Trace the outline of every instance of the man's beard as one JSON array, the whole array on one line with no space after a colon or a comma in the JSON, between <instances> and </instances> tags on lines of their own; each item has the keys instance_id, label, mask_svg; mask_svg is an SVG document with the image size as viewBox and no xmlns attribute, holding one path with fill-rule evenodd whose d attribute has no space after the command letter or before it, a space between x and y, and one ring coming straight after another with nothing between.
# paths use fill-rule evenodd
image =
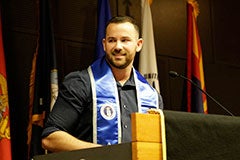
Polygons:
<instances>
[{"instance_id":1,"label":"man's beard","mask_svg":"<svg viewBox=\"0 0 240 160\"><path fill-rule=\"evenodd\" d=\"M125 58L124 63L118 64L116 61L115 63L114 56L112 56L106 55L107 62L112 66L119 69L124 69L128 66L130 66L128 65L132 62L131 61L130 59L126 57L126 60ZM112 55L116 54L117 53L113 53Z\"/></svg>"}]
</instances>

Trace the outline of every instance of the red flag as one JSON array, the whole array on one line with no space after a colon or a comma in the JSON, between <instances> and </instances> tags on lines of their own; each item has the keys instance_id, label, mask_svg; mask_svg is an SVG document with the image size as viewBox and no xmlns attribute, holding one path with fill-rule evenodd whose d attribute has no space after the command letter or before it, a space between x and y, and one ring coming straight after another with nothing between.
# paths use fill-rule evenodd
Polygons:
<instances>
[{"instance_id":1,"label":"red flag","mask_svg":"<svg viewBox=\"0 0 240 160\"><path fill-rule=\"evenodd\" d=\"M5 62L4 51L2 35L2 31L1 16L0 19L0 160L10 160L12 159L11 152L11 147L10 128L10 119L8 98L7 79Z\"/></svg>"},{"instance_id":2,"label":"red flag","mask_svg":"<svg viewBox=\"0 0 240 160\"><path fill-rule=\"evenodd\" d=\"M198 3L194 0L188 0L187 5L187 78L190 79L196 84L203 90L205 91L206 89L204 79L204 73L203 66L202 53L199 34L198 35L197 21L197 17L199 13L198 7ZM207 104L207 99L205 94L201 92L198 88L194 86L189 82L187 82L187 111L190 112L208 113Z\"/></svg>"}]
</instances>

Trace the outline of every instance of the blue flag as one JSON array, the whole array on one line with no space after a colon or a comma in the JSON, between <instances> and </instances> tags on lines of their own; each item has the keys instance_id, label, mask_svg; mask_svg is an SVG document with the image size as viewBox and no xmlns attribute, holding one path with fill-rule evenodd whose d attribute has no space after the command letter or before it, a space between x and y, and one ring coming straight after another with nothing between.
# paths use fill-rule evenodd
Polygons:
<instances>
[{"instance_id":1,"label":"blue flag","mask_svg":"<svg viewBox=\"0 0 240 160\"><path fill-rule=\"evenodd\" d=\"M97 59L105 55L102 44L102 40L105 36L105 28L106 24L111 18L111 12L109 2L108 0L98 0L98 20L97 33L96 50L96 59Z\"/></svg>"}]
</instances>

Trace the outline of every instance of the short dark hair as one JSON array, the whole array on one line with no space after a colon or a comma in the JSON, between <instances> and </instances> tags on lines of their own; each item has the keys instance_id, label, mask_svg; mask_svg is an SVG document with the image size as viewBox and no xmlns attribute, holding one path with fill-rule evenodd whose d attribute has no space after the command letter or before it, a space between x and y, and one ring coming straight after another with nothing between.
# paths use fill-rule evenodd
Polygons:
<instances>
[{"instance_id":1,"label":"short dark hair","mask_svg":"<svg viewBox=\"0 0 240 160\"><path fill-rule=\"evenodd\" d=\"M109 25L110 24L114 23L116 24L128 22L132 24L133 24L134 27L138 34L140 34L140 30L138 25L135 19L129 16L116 16L112 18L107 22L105 29L105 34L106 32L106 30Z\"/></svg>"}]
</instances>

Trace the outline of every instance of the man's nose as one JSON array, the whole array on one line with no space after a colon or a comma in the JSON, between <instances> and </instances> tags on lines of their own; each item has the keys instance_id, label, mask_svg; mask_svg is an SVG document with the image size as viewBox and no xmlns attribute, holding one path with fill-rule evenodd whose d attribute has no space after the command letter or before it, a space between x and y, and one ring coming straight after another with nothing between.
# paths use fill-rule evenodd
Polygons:
<instances>
[{"instance_id":1,"label":"man's nose","mask_svg":"<svg viewBox=\"0 0 240 160\"><path fill-rule=\"evenodd\" d=\"M115 49L117 50L121 50L122 48L122 42L120 41L116 41Z\"/></svg>"}]
</instances>

